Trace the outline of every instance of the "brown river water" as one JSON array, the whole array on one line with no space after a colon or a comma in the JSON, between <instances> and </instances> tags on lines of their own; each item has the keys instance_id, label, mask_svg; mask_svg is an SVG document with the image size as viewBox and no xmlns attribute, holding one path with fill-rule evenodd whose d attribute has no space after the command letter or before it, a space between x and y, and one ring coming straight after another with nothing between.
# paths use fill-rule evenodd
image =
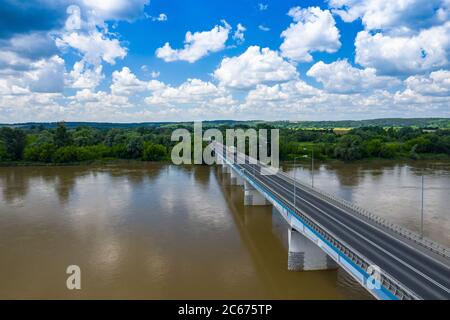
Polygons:
<instances>
[{"instance_id":1,"label":"brown river water","mask_svg":"<svg viewBox=\"0 0 450 320\"><path fill-rule=\"evenodd\" d=\"M287 226L277 212L270 207L245 207L241 187L227 185L227 178L216 167L200 166L183 167L165 164L127 163L100 166L50 167L0 167L0 299L202 299L372 299L365 291L342 270L325 271L291 272L287 270ZM365 207L390 220L414 230L419 230L421 197L421 174L425 176L424 208L425 235L450 247L450 162L411 162L373 161L348 164L336 163L317 164L314 171L315 186ZM66 267L77 264L81 270L81 290L67 290L66 285ZM295 166L297 178L309 183L312 177L308 163ZM284 170L293 174L293 166L285 164Z\"/></svg>"}]
</instances>

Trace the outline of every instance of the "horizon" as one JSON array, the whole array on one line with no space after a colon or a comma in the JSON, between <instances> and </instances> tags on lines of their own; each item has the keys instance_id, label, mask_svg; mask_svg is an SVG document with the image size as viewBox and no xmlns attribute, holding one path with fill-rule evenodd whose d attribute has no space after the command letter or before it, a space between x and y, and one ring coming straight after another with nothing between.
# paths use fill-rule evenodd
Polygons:
<instances>
[{"instance_id":1,"label":"horizon","mask_svg":"<svg viewBox=\"0 0 450 320\"><path fill-rule=\"evenodd\" d=\"M366 121L389 120L450 120L450 117L388 117L386 118L378 118L356 119L328 120L263 120L259 119L249 120L220 119L210 120L196 120L174 121L155 121L133 122L118 122L96 121L73 121L67 120L45 121L40 122L38 121L21 122L9 123L0 123L0 125L16 125L39 124L46 124L69 123L67 124L75 123L108 124L156 124L163 123L165 124L176 123L213 122L269 122L267 123L276 122L290 122L294 123L309 122L362 122Z\"/></svg>"}]
</instances>

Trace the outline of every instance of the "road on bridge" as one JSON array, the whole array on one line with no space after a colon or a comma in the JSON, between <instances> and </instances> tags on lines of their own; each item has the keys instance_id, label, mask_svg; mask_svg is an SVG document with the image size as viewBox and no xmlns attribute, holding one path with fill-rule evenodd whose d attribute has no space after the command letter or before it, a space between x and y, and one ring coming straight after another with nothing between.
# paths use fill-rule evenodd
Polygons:
<instances>
[{"instance_id":1,"label":"road on bridge","mask_svg":"<svg viewBox=\"0 0 450 320\"><path fill-rule=\"evenodd\" d=\"M357 251L361 253L374 264L378 266L382 271L386 272L422 299L450 299L450 260L447 264L445 259L439 259L410 244L399 236L395 236L374 223L369 222L345 210L316 196L300 184L295 183L295 202L296 210L311 218L334 235L341 241L348 244ZM283 174L265 175L260 173L261 169L261 164L250 164L248 162L244 164L235 163L236 167L268 190L274 191L275 196L288 207L293 208L294 198L294 180Z\"/></svg>"}]
</instances>

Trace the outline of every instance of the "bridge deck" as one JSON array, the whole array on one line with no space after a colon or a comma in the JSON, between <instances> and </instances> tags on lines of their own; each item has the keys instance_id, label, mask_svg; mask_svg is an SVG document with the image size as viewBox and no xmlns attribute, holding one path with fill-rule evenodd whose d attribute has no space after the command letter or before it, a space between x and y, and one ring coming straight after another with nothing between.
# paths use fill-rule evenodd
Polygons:
<instances>
[{"instance_id":1,"label":"bridge deck","mask_svg":"<svg viewBox=\"0 0 450 320\"><path fill-rule=\"evenodd\" d=\"M307 190L301 184L295 183L295 210L305 214L325 228L343 242L348 244L357 251L363 253L365 257L410 290L414 292L420 299L450 299L450 261L436 258L431 252L429 254L398 236L393 235L374 223L365 220L332 203L320 198ZM247 163L241 164L235 163L235 169L245 171L245 178L250 178L268 190L272 191L275 196L288 207L294 210L294 181L282 174L266 175L261 174L261 165Z\"/></svg>"}]
</instances>

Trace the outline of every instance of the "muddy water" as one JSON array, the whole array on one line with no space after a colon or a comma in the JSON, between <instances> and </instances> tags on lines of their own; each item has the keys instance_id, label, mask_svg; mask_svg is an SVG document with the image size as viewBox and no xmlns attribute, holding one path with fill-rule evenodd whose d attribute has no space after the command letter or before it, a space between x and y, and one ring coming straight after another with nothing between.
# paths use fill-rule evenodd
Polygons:
<instances>
[{"instance_id":1,"label":"muddy water","mask_svg":"<svg viewBox=\"0 0 450 320\"><path fill-rule=\"evenodd\" d=\"M278 214L269 207L243 207L243 193L240 187L227 185L227 177L214 167L199 166L181 167L171 165L136 163L104 166L0 168L0 298L39 298L46 299L99 298L150 299L157 298L178 299L193 298L354 299L371 297L342 271L292 272L287 271L287 227ZM418 220L419 173L425 173L426 233L444 243L449 244L449 211L447 207L450 184L450 164L426 164L391 163L380 165L371 162L347 165L316 165L315 184L347 199L356 201L408 227L415 228ZM70 291L66 287L66 267L77 264L81 269L81 290ZM307 164L296 167L296 175L306 181L311 176ZM285 166L288 172L294 169L290 166Z\"/></svg>"}]
</instances>

